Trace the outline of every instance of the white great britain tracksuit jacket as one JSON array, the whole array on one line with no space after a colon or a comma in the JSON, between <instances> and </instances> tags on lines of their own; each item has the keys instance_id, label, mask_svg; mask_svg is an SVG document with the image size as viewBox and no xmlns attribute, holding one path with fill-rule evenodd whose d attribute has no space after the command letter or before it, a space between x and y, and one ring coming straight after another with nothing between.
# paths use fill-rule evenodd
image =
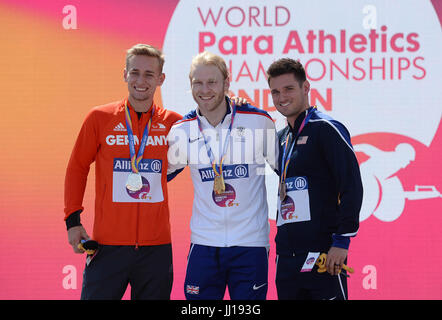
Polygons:
<instances>
[{"instance_id":1,"label":"white great britain tracksuit jacket","mask_svg":"<svg viewBox=\"0 0 442 320\"><path fill-rule=\"evenodd\" d=\"M168 136L169 149L168 154L168 181L189 165L194 187L194 197L192 215L190 224L191 230L191 243L217 247L246 246L251 247L269 247L269 230L267 196L265 184L265 173L266 161L274 170L278 156L278 146L274 122L267 112L249 105L237 106L226 155L223 164L223 174L226 190L222 195L216 195L213 190L214 179L215 175L207 151L204 139L198 126L197 116L199 118L204 135L214 154L215 162L218 166L231 121L233 108L229 101L230 108L221 122L214 128L205 117L195 110L190 112L172 126Z\"/></svg>"}]
</instances>

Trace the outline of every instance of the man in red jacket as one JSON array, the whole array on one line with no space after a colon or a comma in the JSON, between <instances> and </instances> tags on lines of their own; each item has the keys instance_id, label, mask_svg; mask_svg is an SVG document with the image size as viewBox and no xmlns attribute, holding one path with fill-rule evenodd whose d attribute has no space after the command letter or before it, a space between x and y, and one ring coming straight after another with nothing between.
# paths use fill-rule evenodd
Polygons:
<instances>
[{"instance_id":1,"label":"man in red jacket","mask_svg":"<svg viewBox=\"0 0 442 320\"><path fill-rule=\"evenodd\" d=\"M162 85L165 78L163 71L164 58L160 50L149 45L137 44L127 51L124 79L128 86L128 97L119 101L96 107L91 110L84 121L76 142L67 168L65 182L65 219L68 231L68 240L75 253L83 253L77 245L90 237L80 222L80 214L84 208L82 204L90 165L95 161L95 188L96 192L93 237L100 246L93 256L88 256L83 279L81 299L121 299L128 285L131 285L131 299L170 299L173 276L171 240L167 188L167 135L172 124L183 117L178 114L153 104L153 99L156 88Z\"/></svg>"}]
</instances>

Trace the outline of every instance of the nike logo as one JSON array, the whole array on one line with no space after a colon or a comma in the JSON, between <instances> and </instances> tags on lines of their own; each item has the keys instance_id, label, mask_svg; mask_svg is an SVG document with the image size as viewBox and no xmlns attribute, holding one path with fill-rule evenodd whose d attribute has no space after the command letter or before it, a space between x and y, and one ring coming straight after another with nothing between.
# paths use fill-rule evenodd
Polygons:
<instances>
[{"instance_id":1,"label":"nike logo","mask_svg":"<svg viewBox=\"0 0 442 320\"><path fill-rule=\"evenodd\" d=\"M201 140L201 136L199 137L194 139L190 139L189 137L189 143L192 143L199 140L200 138Z\"/></svg>"},{"instance_id":2,"label":"nike logo","mask_svg":"<svg viewBox=\"0 0 442 320\"><path fill-rule=\"evenodd\" d=\"M257 290L266 285L266 283L263 284L259 286L255 286L257 285L255 284L254 283L253 290Z\"/></svg>"}]
</instances>

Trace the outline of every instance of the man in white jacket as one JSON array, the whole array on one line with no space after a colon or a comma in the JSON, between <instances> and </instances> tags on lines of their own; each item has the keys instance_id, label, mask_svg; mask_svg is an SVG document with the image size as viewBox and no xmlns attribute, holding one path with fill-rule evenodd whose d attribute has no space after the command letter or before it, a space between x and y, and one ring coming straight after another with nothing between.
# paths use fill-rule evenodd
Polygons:
<instances>
[{"instance_id":1,"label":"man in white jacket","mask_svg":"<svg viewBox=\"0 0 442 320\"><path fill-rule=\"evenodd\" d=\"M266 162L275 170L278 149L274 122L270 116L264 111L249 105L236 106L227 96L229 81L227 66L222 58L208 52L202 52L193 59L189 76L194 99L198 107L187 114L171 128L168 138L169 147L168 156L168 178L172 178L182 170L185 166L189 165L194 188L194 198L191 222L191 242L184 288L187 299L223 299L227 285L231 299L250 299L265 300L267 291L269 234L268 209L265 182L265 170Z\"/></svg>"}]
</instances>

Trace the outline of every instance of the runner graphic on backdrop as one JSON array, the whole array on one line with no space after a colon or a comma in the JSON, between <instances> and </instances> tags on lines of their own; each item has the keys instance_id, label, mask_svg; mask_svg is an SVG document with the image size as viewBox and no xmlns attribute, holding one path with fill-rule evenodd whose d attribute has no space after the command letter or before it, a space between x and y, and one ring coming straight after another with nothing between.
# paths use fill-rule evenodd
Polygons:
<instances>
[{"instance_id":1,"label":"runner graphic on backdrop","mask_svg":"<svg viewBox=\"0 0 442 320\"><path fill-rule=\"evenodd\" d=\"M441 197L435 186L428 186L416 185L414 191L405 191L401 182L397 174L401 169L405 169L411 162L415 160L416 153L413 147L407 143L399 143L393 151L384 151L368 144L358 144L354 146L354 151L365 153L369 158L360 165L361 172L364 189L364 193L360 216L360 221L363 221L373 214L378 219L385 222L390 222L399 218L403 211L405 206L405 199L416 200Z\"/></svg>"}]
</instances>

